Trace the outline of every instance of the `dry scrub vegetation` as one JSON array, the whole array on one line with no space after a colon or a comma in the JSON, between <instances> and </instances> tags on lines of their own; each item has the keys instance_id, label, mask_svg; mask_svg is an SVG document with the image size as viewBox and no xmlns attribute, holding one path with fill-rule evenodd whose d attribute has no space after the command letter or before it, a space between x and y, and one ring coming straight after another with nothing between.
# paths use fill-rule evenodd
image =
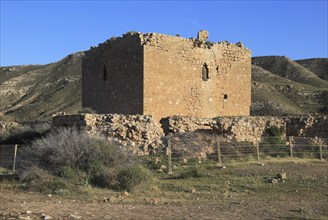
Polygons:
<instances>
[{"instance_id":1,"label":"dry scrub vegetation","mask_svg":"<svg viewBox=\"0 0 328 220\"><path fill-rule=\"evenodd\" d=\"M258 165L254 159L244 162L233 161L226 164L227 169L219 169L215 161L181 160L172 160L173 174L167 174L167 158L163 155L156 155L137 157L124 153L117 144L105 141L100 136L90 136L82 131L67 128L52 131L42 138L35 140L27 147L22 150L19 164L19 181L0 180L0 219L20 219L25 218L38 219L43 216L49 216L55 219L128 219L270 219L274 218L291 219L328 219L328 165L315 159L293 159L293 163L289 158L272 158L263 161L264 165ZM278 174L285 174L287 178L271 181L276 178Z\"/></svg>"},{"instance_id":2,"label":"dry scrub vegetation","mask_svg":"<svg viewBox=\"0 0 328 220\"><path fill-rule=\"evenodd\" d=\"M90 185L99 187L131 191L138 185L150 180L148 171L136 163L136 158L123 152L119 146L113 142L109 142L99 136L90 136L84 131L80 131L74 128L60 128L62 129L53 130L44 137L33 141L29 146L22 148L20 154L21 156L18 162L18 172L20 180L24 183L25 188L34 191L52 193L68 193L76 191L76 186L86 186Z\"/></svg>"}]
</instances>

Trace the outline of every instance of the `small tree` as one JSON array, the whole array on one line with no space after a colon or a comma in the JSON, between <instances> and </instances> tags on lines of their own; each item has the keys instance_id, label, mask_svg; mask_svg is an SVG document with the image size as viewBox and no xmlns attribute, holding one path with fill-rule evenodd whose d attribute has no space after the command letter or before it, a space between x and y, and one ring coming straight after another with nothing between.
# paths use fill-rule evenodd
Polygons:
<instances>
[{"instance_id":1,"label":"small tree","mask_svg":"<svg viewBox=\"0 0 328 220\"><path fill-rule=\"evenodd\" d=\"M288 156L289 150L289 149L286 144L286 140L284 139L285 133L286 132L284 127L279 127L274 125L274 126L267 127L264 132L261 145L261 151L262 151L267 154L273 156Z\"/></svg>"}]
</instances>

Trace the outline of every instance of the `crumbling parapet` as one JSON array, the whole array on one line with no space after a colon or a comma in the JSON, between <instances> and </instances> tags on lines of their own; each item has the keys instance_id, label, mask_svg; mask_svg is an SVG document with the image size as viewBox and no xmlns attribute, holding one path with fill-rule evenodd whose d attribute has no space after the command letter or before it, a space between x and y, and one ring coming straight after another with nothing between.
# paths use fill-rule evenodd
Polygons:
<instances>
[{"instance_id":1,"label":"crumbling parapet","mask_svg":"<svg viewBox=\"0 0 328 220\"><path fill-rule=\"evenodd\" d=\"M202 30L198 32L197 39L201 41L207 41L209 37L209 34L207 30Z\"/></svg>"}]
</instances>

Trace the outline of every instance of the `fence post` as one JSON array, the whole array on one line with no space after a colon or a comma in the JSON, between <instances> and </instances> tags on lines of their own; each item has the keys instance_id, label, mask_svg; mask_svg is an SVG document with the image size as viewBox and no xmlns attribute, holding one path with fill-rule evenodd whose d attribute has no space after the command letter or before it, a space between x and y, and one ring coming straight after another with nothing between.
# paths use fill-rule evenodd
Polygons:
<instances>
[{"instance_id":1,"label":"fence post","mask_svg":"<svg viewBox=\"0 0 328 220\"><path fill-rule=\"evenodd\" d=\"M171 145L171 141L169 137L168 142L168 174L172 174L172 167L171 152L172 152Z\"/></svg>"},{"instance_id":2,"label":"fence post","mask_svg":"<svg viewBox=\"0 0 328 220\"><path fill-rule=\"evenodd\" d=\"M220 143L220 137L217 137L217 141L216 142L217 146L217 150L218 164L221 168L222 164L221 154Z\"/></svg>"},{"instance_id":3,"label":"fence post","mask_svg":"<svg viewBox=\"0 0 328 220\"><path fill-rule=\"evenodd\" d=\"M293 142L292 144L293 140L293 137L291 136L289 136L289 140L290 150L290 156L292 160L293 158Z\"/></svg>"},{"instance_id":4,"label":"fence post","mask_svg":"<svg viewBox=\"0 0 328 220\"><path fill-rule=\"evenodd\" d=\"M319 140L319 144L320 154L320 161L323 162L324 161L323 158L323 149L322 148L323 142L320 138Z\"/></svg>"},{"instance_id":5,"label":"fence post","mask_svg":"<svg viewBox=\"0 0 328 220\"><path fill-rule=\"evenodd\" d=\"M258 139L256 139L256 144L255 142L257 153L257 162L260 163L260 157L259 146Z\"/></svg>"},{"instance_id":6,"label":"fence post","mask_svg":"<svg viewBox=\"0 0 328 220\"><path fill-rule=\"evenodd\" d=\"M15 144L14 148L14 152L13 165L13 174L15 171L16 164L17 150L17 146L19 145Z\"/></svg>"}]
</instances>

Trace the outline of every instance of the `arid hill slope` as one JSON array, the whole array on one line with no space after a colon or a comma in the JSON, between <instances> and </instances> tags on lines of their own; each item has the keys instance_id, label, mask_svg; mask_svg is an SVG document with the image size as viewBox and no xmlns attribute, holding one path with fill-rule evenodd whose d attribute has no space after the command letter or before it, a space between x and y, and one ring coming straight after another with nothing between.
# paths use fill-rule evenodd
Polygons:
<instances>
[{"instance_id":1,"label":"arid hill slope","mask_svg":"<svg viewBox=\"0 0 328 220\"><path fill-rule=\"evenodd\" d=\"M60 111L64 111L72 113L81 109L81 58L84 53L77 53L68 56L57 62L46 65L13 66L5 67L0 67L0 117L14 119L18 121L26 121L40 119L49 119L52 114Z\"/></svg>"},{"instance_id":2,"label":"arid hill slope","mask_svg":"<svg viewBox=\"0 0 328 220\"><path fill-rule=\"evenodd\" d=\"M72 54L57 62L46 65L38 65L18 66L0 67L0 120L13 120L20 121L43 120L48 120L53 113L63 111L69 113L75 113L81 110L81 60L84 54L82 51L78 53ZM280 56L268 56L264 57L254 57L252 60L252 98L251 115L282 115L291 114L328 113L328 59L311 59L294 61L286 57Z\"/></svg>"},{"instance_id":3,"label":"arid hill slope","mask_svg":"<svg viewBox=\"0 0 328 220\"><path fill-rule=\"evenodd\" d=\"M324 75L323 73L328 71L327 59L313 59L297 61L294 61L284 56L266 56L264 57L256 57L252 58L252 102L251 111L252 115L280 115L303 114L315 113L328 114L328 81L318 77ZM303 62L307 64L302 65L297 62ZM308 70L305 66L309 67Z\"/></svg>"},{"instance_id":4,"label":"arid hill slope","mask_svg":"<svg viewBox=\"0 0 328 220\"><path fill-rule=\"evenodd\" d=\"M317 58L315 59L310 59L296 60L297 63L308 69L314 73L319 77L320 77L321 79L328 80L328 58Z\"/></svg>"}]
</instances>

